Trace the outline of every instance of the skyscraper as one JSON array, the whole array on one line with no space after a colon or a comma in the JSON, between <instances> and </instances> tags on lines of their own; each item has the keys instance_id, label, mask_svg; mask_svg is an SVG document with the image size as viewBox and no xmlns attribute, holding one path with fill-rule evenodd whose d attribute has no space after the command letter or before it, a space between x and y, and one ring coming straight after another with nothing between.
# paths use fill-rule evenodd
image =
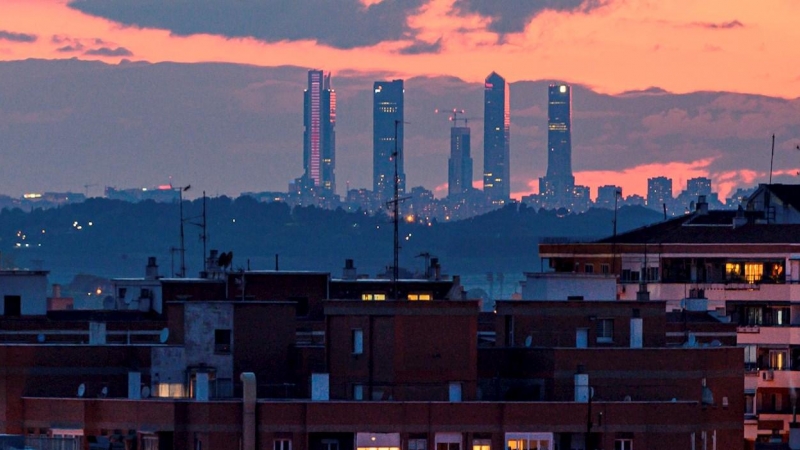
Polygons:
<instances>
[{"instance_id":1,"label":"skyscraper","mask_svg":"<svg viewBox=\"0 0 800 450\"><path fill-rule=\"evenodd\" d=\"M448 163L448 195L452 196L468 192L472 187L473 163L470 153L470 129L467 125L462 127L454 126L451 127L450 150L450 157Z\"/></svg>"},{"instance_id":2,"label":"skyscraper","mask_svg":"<svg viewBox=\"0 0 800 450\"><path fill-rule=\"evenodd\" d=\"M647 207L661 211L665 204L669 210L673 201L673 193L672 179L662 176L660 177L648 178Z\"/></svg>"},{"instance_id":3,"label":"skyscraper","mask_svg":"<svg viewBox=\"0 0 800 450\"><path fill-rule=\"evenodd\" d=\"M548 94L548 163L546 176L540 179L540 192L545 198L550 207L567 207L571 205L574 180L571 163L571 87L565 84L550 84Z\"/></svg>"},{"instance_id":4,"label":"skyscraper","mask_svg":"<svg viewBox=\"0 0 800 450\"><path fill-rule=\"evenodd\" d=\"M320 70L309 70L308 75L308 86L304 93L304 173L303 180L304 188L317 190L321 194L335 195L335 141L336 99L335 92L331 86L331 73L326 75Z\"/></svg>"},{"instance_id":5,"label":"skyscraper","mask_svg":"<svg viewBox=\"0 0 800 450\"><path fill-rule=\"evenodd\" d=\"M502 204L509 200L510 194L510 119L509 86L503 77L493 71L485 80L484 105L484 161L483 184L484 192L493 203Z\"/></svg>"},{"instance_id":6,"label":"skyscraper","mask_svg":"<svg viewBox=\"0 0 800 450\"><path fill-rule=\"evenodd\" d=\"M397 162L398 192L401 194L405 192L405 175L403 165L404 96L403 80L374 82L373 107L373 191L380 196L382 201L393 198L394 192L395 162L392 155L397 151Z\"/></svg>"}]
</instances>

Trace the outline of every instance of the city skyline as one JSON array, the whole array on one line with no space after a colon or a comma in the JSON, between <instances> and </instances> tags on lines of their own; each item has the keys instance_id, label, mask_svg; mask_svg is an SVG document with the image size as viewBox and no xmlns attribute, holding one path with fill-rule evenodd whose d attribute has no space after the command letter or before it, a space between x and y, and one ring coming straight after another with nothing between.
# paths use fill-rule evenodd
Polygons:
<instances>
[{"instance_id":1,"label":"city skyline","mask_svg":"<svg viewBox=\"0 0 800 450\"><path fill-rule=\"evenodd\" d=\"M298 142L302 129L302 110L296 95L308 69L323 68L336 78L339 118L337 122L336 191L342 196L344 186L369 187L372 147L364 107L373 80L404 78L407 87L404 171L407 187L428 186L439 198L447 195L448 136L428 123L432 109L456 104L472 112L480 111L486 73L502 73L514 94L509 106L514 144L510 158L509 195L516 198L536 192L546 164L543 150L546 118L537 83L565 82L574 88L575 100L573 154L575 184L595 187L612 178L629 193L647 194L647 179L668 173L678 186L690 178L708 176L721 196L769 178L769 136L776 133L775 182L793 182L799 169L797 119L800 111L793 66L756 64L783 48L775 38L797 32L785 22L746 5L696 6L649 5L644 7L613 1L600 5L558 1L548 5L501 5L491 8L475 0L412 2L402 6L390 0L343 3L338 9L324 8L325 21L288 8L282 18L290 27L246 28L232 34L234 19L209 24L207 4L199 4L194 20L179 26L180 6L142 10L123 3L42 1L38 2L5 1L0 22L0 142L5 193L78 190L98 194L98 186L143 187L168 183L201 185L211 193L235 195L245 191L280 190L304 171ZM622 29L621 23L654 31L625 48L598 31ZM482 133L472 135L473 158L484 159ZM781 18L791 16L793 5L775 4ZM544 32L559 23L558 40ZM587 23L594 32L594 42L580 29ZM258 6L252 16L261 18L269 6ZM714 48L699 49L686 42L703 42ZM663 67L686 67L677 76ZM736 67L713 79L719 67ZM678 65L679 56L693 63ZM624 49L627 63L618 63Z\"/></svg>"}]
</instances>

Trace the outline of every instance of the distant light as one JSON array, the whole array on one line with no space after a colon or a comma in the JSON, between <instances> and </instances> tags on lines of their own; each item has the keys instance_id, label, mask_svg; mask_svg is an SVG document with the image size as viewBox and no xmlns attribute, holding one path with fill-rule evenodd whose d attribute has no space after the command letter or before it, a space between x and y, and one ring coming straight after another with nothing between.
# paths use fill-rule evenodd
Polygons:
<instances>
[{"instance_id":1,"label":"distant light","mask_svg":"<svg viewBox=\"0 0 800 450\"><path fill-rule=\"evenodd\" d=\"M42 196L42 194L38 193L26 193L22 196L26 199L32 199L41 198Z\"/></svg>"},{"instance_id":2,"label":"distant light","mask_svg":"<svg viewBox=\"0 0 800 450\"><path fill-rule=\"evenodd\" d=\"M43 229L41 230L42 234L45 234L45 229Z\"/></svg>"},{"instance_id":3,"label":"distant light","mask_svg":"<svg viewBox=\"0 0 800 450\"><path fill-rule=\"evenodd\" d=\"M91 222L88 222L89 227L90 226L93 226L93 222L89 221Z\"/></svg>"},{"instance_id":4,"label":"distant light","mask_svg":"<svg viewBox=\"0 0 800 450\"><path fill-rule=\"evenodd\" d=\"M99 295L103 294L102 293L102 289L101 288L97 288L96 290L96 294Z\"/></svg>"},{"instance_id":5,"label":"distant light","mask_svg":"<svg viewBox=\"0 0 800 450\"><path fill-rule=\"evenodd\" d=\"M80 225L76 227L78 230L82 230L82 225L81 227Z\"/></svg>"},{"instance_id":6,"label":"distant light","mask_svg":"<svg viewBox=\"0 0 800 450\"><path fill-rule=\"evenodd\" d=\"M236 219L232 219L232 223L236 223Z\"/></svg>"},{"instance_id":7,"label":"distant light","mask_svg":"<svg viewBox=\"0 0 800 450\"><path fill-rule=\"evenodd\" d=\"M561 85L559 89L560 92L562 93L566 93L567 89L567 86L563 85Z\"/></svg>"}]
</instances>

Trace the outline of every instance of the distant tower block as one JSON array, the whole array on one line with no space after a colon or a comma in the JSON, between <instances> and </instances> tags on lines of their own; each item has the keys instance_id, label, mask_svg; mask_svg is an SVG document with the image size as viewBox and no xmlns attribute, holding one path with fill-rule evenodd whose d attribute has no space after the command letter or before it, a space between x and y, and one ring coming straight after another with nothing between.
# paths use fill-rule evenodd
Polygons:
<instances>
[{"instance_id":1,"label":"distant tower block","mask_svg":"<svg viewBox=\"0 0 800 450\"><path fill-rule=\"evenodd\" d=\"M510 196L510 117L509 86L505 79L493 71L485 80L484 103L484 159L483 188L485 193L494 204L503 204L509 200Z\"/></svg>"}]
</instances>

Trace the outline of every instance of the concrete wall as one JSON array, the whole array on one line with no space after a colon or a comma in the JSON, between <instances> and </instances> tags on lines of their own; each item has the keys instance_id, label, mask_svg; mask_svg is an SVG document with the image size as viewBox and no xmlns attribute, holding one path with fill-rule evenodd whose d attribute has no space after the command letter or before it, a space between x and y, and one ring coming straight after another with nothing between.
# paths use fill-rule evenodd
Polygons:
<instances>
[{"instance_id":1,"label":"concrete wall","mask_svg":"<svg viewBox=\"0 0 800 450\"><path fill-rule=\"evenodd\" d=\"M4 301L5 296L21 296L21 315L45 315L47 311L47 291L48 287L47 272L39 271L2 271L0 274L0 315L6 315Z\"/></svg>"},{"instance_id":2,"label":"concrete wall","mask_svg":"<svg viewBox=\"0 0 800 450\"><path fill-rule=\"evenodd\" d=\"M215 352L215 330L220 329L233 330L234 323L233 304L229 302L186 302L184 306L184 345L186 362L187 366L196 366L203 364L216 369L216 378L233 379L233 347L229 353ZM235 344L231 341L231 347Z\"/></svg>"}]
</instances>

